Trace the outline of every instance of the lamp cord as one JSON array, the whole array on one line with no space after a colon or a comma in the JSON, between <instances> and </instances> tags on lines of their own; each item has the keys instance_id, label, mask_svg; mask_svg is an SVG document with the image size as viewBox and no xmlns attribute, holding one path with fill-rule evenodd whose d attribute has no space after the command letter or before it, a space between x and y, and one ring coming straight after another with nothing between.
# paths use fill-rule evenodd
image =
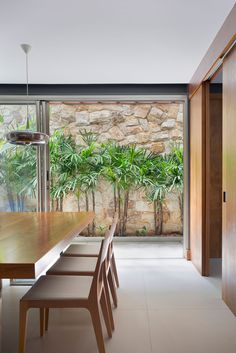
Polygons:
<instances>
[{"instance_id":1,"label":"lamp cord","mask_svg":"<svg viewBox=\"0 0 236 353\"><path fill-rule=\"evenodd\" d=\"M29 91L28 86L28 53L26 53L26 91L27 99L28 99L28 95ZM29 127L29 111L28 100L27 101L27 108L26 106L27 112L26 128L28 131Z\"/></svg>"}]
</instances>

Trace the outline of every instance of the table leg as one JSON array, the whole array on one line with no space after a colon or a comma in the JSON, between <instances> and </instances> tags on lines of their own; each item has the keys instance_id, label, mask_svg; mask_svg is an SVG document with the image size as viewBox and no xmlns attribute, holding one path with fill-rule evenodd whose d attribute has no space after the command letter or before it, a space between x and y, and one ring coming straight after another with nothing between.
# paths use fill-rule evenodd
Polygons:
<instances>
[{"instance_id":1,"label":"table leg","mask_svg":"<svg viewBox=\"0 0 236 353\"><path fill-rule=\"evenodd\" d=\"M11 286L7 285L2 288L2 311L1 326L2 332L1 347L1 353L18 353L18 337L19 315L19 302L22 296L29 290L29 286Z\"/></svg>"}]
</instances>

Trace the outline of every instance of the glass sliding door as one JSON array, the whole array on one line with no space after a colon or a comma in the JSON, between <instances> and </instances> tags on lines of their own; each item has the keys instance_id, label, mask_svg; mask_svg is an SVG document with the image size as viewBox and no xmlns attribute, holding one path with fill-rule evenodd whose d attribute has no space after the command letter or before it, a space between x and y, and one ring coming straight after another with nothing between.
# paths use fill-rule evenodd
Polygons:
<instances>
[{"instance_id":1,"label":"glass sliding door","mask_svg":"<svg viewBox=\"0 0 236 353\"><path fill-rule=\"evenodd\" d=\"M0 104L0 196L0 212L8 211L11 212L37 211L38 207L37 196L37 149L32 147L17 146L7 143L5 136L8 131L15 130L24 130L26 127L26 104ZM29 105L30 123L30 129L36 130L37 121L36 120L36 107L33 103Z\"/></svg>"},{"instance_id":2,"label":"glass sliding door","mask_svg":"<svg viewBox=\"0 0 236 353\"><path fill-rule=\"evenodd\" d=\"M62 102L50 102L50 149L51 211L95 211L96 219L86 232L87 236L102 236L111 222L115 210L119 210L119 223L117 235L122 236L172 236L181 237L183 233L183 190L184 182L183 178L184 166L183 158L184 128L184 104L183 100L151 101L103 101L96 102L93 96L93 101L79 102L66 100Z\"/></svg>"}]
</instances>

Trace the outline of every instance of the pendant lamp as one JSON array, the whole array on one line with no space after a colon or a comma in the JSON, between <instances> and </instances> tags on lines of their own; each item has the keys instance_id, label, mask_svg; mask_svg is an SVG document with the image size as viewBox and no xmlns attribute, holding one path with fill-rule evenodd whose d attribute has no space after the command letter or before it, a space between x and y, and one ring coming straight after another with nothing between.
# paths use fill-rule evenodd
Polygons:
<instances>
[{"instance_id":1,"label":"pendant lamp","mask_svg":"<svg viewBox=\"0 0 236 353\"><path fill-rule=\"evenodd\" d=\"M29 118L30 120L29 111L29 107L27 102L26 111L26 130L14 130L7 133L6 138L8 142L12 144L17 145L30 146L28 145L35 146L44 145L48 143L49 137L47 134L40 132L31 131L29 128ZM25 54L26 58L26 93L27 99L29 95L28 82L28 54L31 48L32 47L28 44L21 44L21 47Z\"/></svg>"}]
</instances>

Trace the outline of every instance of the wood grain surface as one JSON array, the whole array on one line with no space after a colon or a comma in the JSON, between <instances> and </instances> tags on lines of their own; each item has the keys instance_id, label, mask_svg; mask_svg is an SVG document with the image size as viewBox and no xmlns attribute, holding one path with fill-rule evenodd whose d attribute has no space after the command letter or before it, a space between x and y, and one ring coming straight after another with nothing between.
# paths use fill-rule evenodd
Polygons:
<instances>
[{"instance_id":1,"label":"wood grain surface","mask_svg":"<svg viewBox=\"0 0 236 353\"><path fill-rule=\"evenodd\" d=\"M226 202L223 203L223 249L222 253L223 257L222 270L222 280L223 298L225 302L236 316L236 140L235 136L236 126L236 49L235 47L225 59L223 66L223 189L226 193Z\"/></svg>"},{"instance_id":2,"label":"wood grain surface","mask_svg":"<svg viewBox=\"0 0 236 353\"><path fill-rule=\"evenodd\" d=\"M235 27L236 19L236 4L235 4L222 26L216 36L199 65L190 81L189 86L189 92L190 98L201 84L201 83L217 62L221 58L222 58L236 39L236 25Z\"/></svg>"},{"instance_id":3,"label":"wood grain surface","mask_svg":"<svg viewBox=\"0 0 236 353\"><path fill-rule=\"evenodd\" d=\"M206 120L205 104L206 90L205 85L201 85L190 101L190 234L191 260L195 266L202 275L208 275L208 260L206 253L208 250L205 224L206 226L205 217L205 149L205 118Z\"/></svg>"},{"instance_id":4,"label":"wood grain surface","mask_svg":"<svg viewBox=\"0 0 236 353\"><path fill-rule=\"evenodd\" d=\"M209 235L209 246L210 258L221 258L222 254L222 93L211 93L209 96L209 112L207 117L206 146L206 197L207 195L206 204L206 230Z\"/></svg>"},{"instance_id":5,"label":"wood grain surface","mask_svg":"<svg viewBox=\"0 0 236 353\"><path fill-rule=\"evenodd\" d=\"M37 213L33 212L15 213L0 212L0 278L35 278L43 271L59 256L60 252L68 246L74 237L80 233L94 218L94 212L47 212Z\"/></svg>"}]
</instances>

